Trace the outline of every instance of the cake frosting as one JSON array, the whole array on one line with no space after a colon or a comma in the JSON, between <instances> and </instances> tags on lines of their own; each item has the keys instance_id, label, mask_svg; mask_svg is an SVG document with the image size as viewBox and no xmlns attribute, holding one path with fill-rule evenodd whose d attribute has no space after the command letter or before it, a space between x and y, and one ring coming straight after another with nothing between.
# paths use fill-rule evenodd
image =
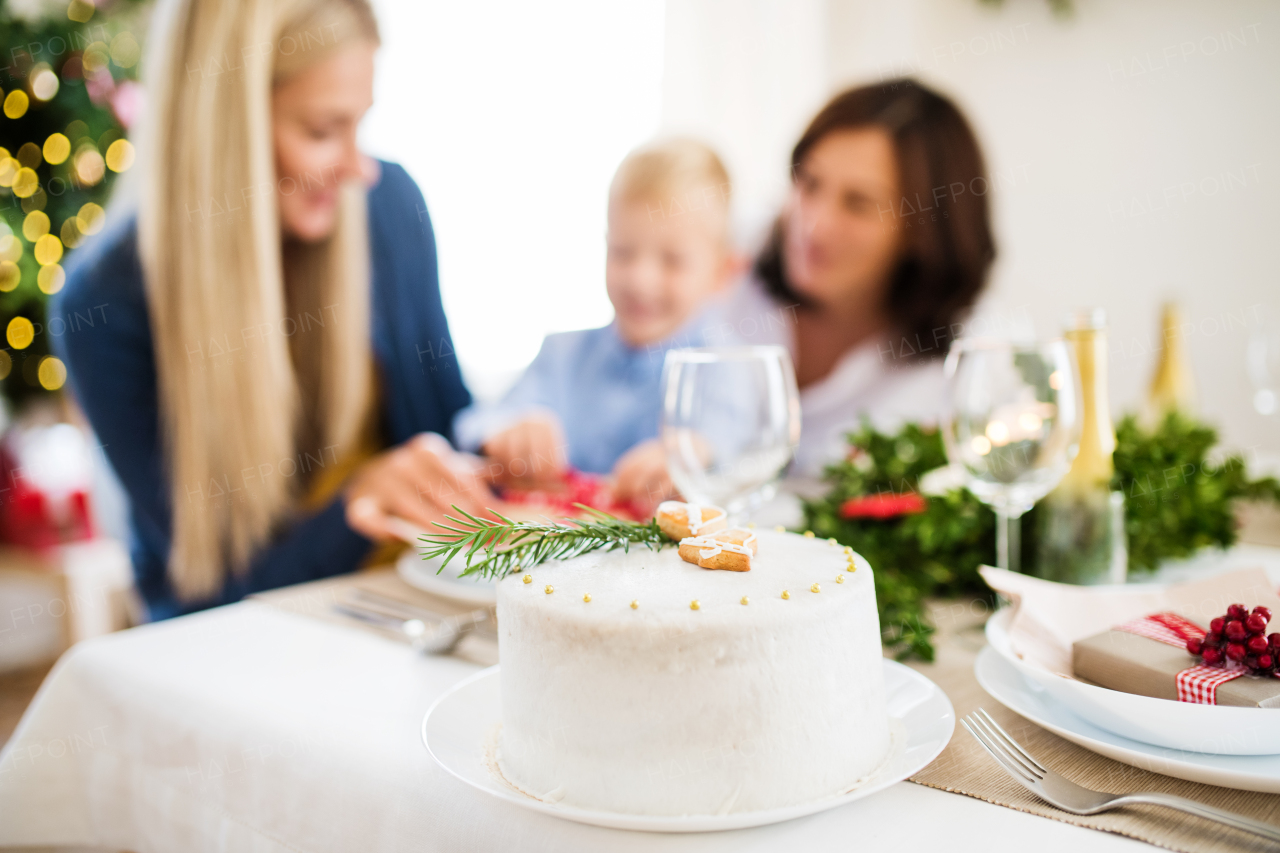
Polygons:
<instances>
[{"instance_id":1,"label":"cake frosting","mask_svg":"<svg viewBox=\"0 0 1280 853\"><path fill-rule=\"evenodd\" d=\"M497 585L503 727L498 740L498 764L507 781L531 796L585 808L645 815L722 814L769 809L844 793L879 767L891 749L872 570L863 558L827 541L786 533L759 531L750 571L712 571L682 560L675 547L592 553L511 575Z\"/></svg>"}]
</instances>

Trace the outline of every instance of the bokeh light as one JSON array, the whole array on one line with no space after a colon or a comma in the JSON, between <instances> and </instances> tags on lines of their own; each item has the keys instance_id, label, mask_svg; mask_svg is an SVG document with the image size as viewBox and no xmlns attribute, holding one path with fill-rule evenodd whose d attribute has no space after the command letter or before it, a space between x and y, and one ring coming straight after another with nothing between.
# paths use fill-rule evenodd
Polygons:
<instances>
[{"instance_id":1,"label":"bokeh light","mask_svg":"<svg viewBox=\"0 0 1280 853\"><path fill-rule=\"evenodd\" d=\"M67 17L71 20L80 23L85 23L91 19L95 10L95 5L89 0L71 0L67 10Z\"/></svg>"},{"instance_id":2,"label":"bokeh light","mask_svg":"<svg viewBox=\"0 0 1280 853\"><path fill-rule=\"evenodd\" d=\"M16 158L22 166L33 170L38 168L42 162L42 156L40 147L33 143L27 142L20 147L16 155Z\"/></svg>"},{"instance_id":3,"label":"bokeh light","mask_svg":"<svg viewBox=\"0 0 1280 853\"><path fill-rule=\"evenodd\" d=\"M23 254L23 249L21 241L18 236L11 234L6 234L0 237L0 260L8 261L16 264L21 258Z\"/></svg>"},{"instance_id":4,"label":"bokeh light","mask_svg":"<svg viewBox=\"0 0 1280 853\"><path fill-rule=\"evenodd\" d=\"M106 69L110 59L107 45L101 41L95 41L87 46L82 55L83 66L87 77L101 69Z\"/></svg>"},{"instance_id":5,"label":"bokeh light","mask_svg":"<svg viewBox=\"0 0 1280 853\"><path fill-rule=\"evenodd\" d=\"M19 350L24 349L30 345L34 339L34 327L31 321L26 317L18 316L11 319L6 329L6 338L10 346Z\"/></svg>"},{"instance_id":6,"label":"bokeh light","mask_svg":"<svg viewBox=\"0 0 1280 853\"><path fill-rule=\"evenodd\" d=\"M98 233L103 227L105 223L105 210L96 203L88 202L79 209L77 216L79 220L78 227L83 234L90 235Z\"/></svg>"},{"instance_id":7,"label":"bokeh light","mask_svg":"<svg viewBox=\"0 0 1280 853\"><path fill-rule=\"evenodd\" d=\"M94 146L86 145L76 153L74 163L75 174L81 183L90 186L95 185L101 181L105 173L105 164L102 156Z\"/></svg>"},{"instance_id":8,"label":"bokeh light","mask_svg":"<svg viewBox=\"0 0 1280 853\"><path fill-rule=\"evenodd\" d=\"M0 350L0 380L7 378L11 371L13 366L12 359L8 352L4 350Z\"/></svg>"},{"instance_id":9,"label":"bokeh light","mask_svg":"<svg viewBox=\"0 0 1280 853\"><path fill-rule=\"evenodd\" d=\"M121 32L113 38L110 44L110 55L115 64L122 68L130 68L138 62L141 51L137 41L130 32Z\"/></svg>"},{"instance_id":10,"label":"bokeh light","mask_svg":"<svg viewBox=\"0 0 1280 853\"><path fill-rule=\"evenodd\" d=\"M22 165L15 159L10 156L7 156L0 160L0 187L11 187L18 171Z\"/></svg>"},{"instance_id":11,"label":"bokeh light","mask_svg":"<svg viewBox=\"0 0 1280 853\"><path fill-rule=\"evenodd\" d=\"M51 100L57 93L59 86L58 77L47 63L39 63L33 66L28 76L29 84L32 94L37 100L44 102Z\"/></svg>"},{"instance_id":12,"label":"bokeh light","mask_svg":"<svg viewBox=\"0 0 1280 853\"><path fill-rule=\"evenodd\" d=\"M20 282L21 276L21 272L17 264L11 261L0 261L0 292L10 292L17 288Z\"/></svg>"},{"instance_id":13,"label":"bokeh light","mask_svg":"<svg viewBox=\"0 0 1280 853\"><path fill-rule=\"evenodd\" d=\"M59 389L66 383L67 371L63 362L55 356L46 356L40 360L37 374L41 387L52 392Z\"/></svg>"},{"instance_id":14,"label":"bokeh light","mask_svg":"<svg viewBox=\"0 0 1280 853\"><path fill-rule=\"evenodd\" d=\"M39 264L44 265L56 263L61 259L63 252L63 245L57 236L50 234L45 234L36 241L33 251L35 258Z\"/></svg>"},{"instance_id":15,"label":"bokeh light","mask_svg":"<svg viewBox=\"0 0 1280 853\"><path fill-rule=\"evenodd\" d=\"M68 248L77 248L83 240L83 233L80 221L77 216L72 216L65 220L60 230L60 236L63 244Z\"/></svg>"},{"instance_id":16,"label":"bokeh light","mask_svg":"<svg viewBox=\"0 0 1280 853\"><path fill-rule=\"evenodd\" d=\"M67 136L61 133L54 133L49 136L43 147L43 155L45 160L52 165L58 165L64 162L70 154L71 146L70 141Z\"/></svg>"},{"instance_id":17,"label":"bokeh light","mask_svg":"<svg viewBox=\"0 0 1280 853\"><path fill-rule=\"evenodd\" d=\"M43 293L51 295L59 292L65 284L66 274L60 264L54 263L41 267L37 276L37 283L39 288Z\"/></svg>"},{"instance_id":18,"label":"bokeh light","mask_svg":"<svg viewBox=\"0 0 1280 853\"><path fill-rule=\"evenodd\" d=\"M11 119L16 119L22 117L26 112L29 105L29 100L25 92L18 90L13 90L5 97L3 105L4 114Z\"/></svg>"},{"instance_id":19,"label":"bokeh light","mask_svg":"<svg viewBox=\"0 0 1280 853\"><path fill-rule=\"evenodd\" d=\"M20 167L15 175L11 187L14 194L20 198L27 198L34 194L39 187L38 176L32 168Z\"/></svg>"},{"instance_id":20,"label":"bokeh light","mask_svg":"<svg viewBox=\"0 0 1280 853\"><path fill-rule=\"evenodd\" d=\"M108 167L117 172L123 172L130 168L135 158L135 149L129 141L124 139L117 139L108 146L105 160Z\"/></svg>"},{"instance_id":21,"label":"bokeh light","mask_svg":"<svg viewBox=\"0 0 1280 853\"><path fill-rule=\"evenodd\" d=\"M43 211L36 210L28 214L24 219L22 229L24 237L30 242L34 242L49 232L50 228L50 219Z\"/></svg>"}]
</instances>

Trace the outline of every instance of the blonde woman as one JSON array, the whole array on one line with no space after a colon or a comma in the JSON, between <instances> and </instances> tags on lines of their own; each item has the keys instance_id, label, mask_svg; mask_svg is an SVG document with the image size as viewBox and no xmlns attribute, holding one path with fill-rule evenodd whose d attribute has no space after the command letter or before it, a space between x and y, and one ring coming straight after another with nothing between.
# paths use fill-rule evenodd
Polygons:
<instances>
[{"instance_id":1,"label":"blonde woman","mask_svg":"<svg viewBox=\"0 0 1280 853\"><path fill-rule=\"evenodd\" d=\"M78 252L56 311L104 317L105 321L62 339L74 389L130 499L135 577L154 620L237 599L250 592L349 571L365 560L372 539L387 538L391 515L426 527L452 503L477 512L491 497L445 442L453 415L471 400L459 373L439 295L434 237L421 192L400 166L372 161L356 149L356 128L372 100L373 58L380 39L368 0L167 0L156 9L146 72L149 118L142 145L145 174L136 216L123 211L96 240Z\"/></svg>"}]
</instances>

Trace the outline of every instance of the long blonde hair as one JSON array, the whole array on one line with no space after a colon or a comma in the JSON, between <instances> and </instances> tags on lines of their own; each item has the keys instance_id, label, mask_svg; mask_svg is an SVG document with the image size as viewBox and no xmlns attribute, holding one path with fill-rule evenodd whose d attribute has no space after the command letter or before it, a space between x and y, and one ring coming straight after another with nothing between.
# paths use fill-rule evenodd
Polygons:
<instances>
[{"instance_id":1,"label":"long blonde hair","mask_svg":"<svg viewBox=\"0 0 1280 853\"><path fill-rule=\"evenodd\" d=\"M369 251L363 187L343 186L336 230L324 241L283 251L270 109L273 86L356 38L379 42L376 22L366 0L172 0L159 6L153 19L147 73L148 116L141 144L145 165L139 214L139 244L149 308L172 509L172 542L167 570L178 597L192 601L215 594L231 571L244 572L251 557L295 510L302 485L300 458L340 454L357 442L370 406Z\"/></svg>"}]
</instances>

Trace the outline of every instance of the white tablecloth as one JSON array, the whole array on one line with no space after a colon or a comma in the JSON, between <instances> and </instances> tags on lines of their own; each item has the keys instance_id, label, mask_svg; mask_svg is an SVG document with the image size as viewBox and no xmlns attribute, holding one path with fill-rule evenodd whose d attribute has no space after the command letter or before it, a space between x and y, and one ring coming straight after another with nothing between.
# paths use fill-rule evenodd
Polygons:
<instances>
[{"instance_id":1,"label":"white tablecloth","mask_svg":"<svg viewBox=\"0 0 1280 853\"><path fill-rule=\"evenodd\" d=\"M437 766L418 740L421 718L434 699L479 667L453 658L426 658L391 640L254 602L242 603L89 641L69 651L50 675L0 759L0 845L83 845L135 851L360 851L671 850L675 851L924 850L1106 851L1152 849L1135 841L1053 821L906 782L863 800L814 816L763 828L710 834L656 835L583 826L525 810L471 789Z\"/></svg>"}]
</instances>

